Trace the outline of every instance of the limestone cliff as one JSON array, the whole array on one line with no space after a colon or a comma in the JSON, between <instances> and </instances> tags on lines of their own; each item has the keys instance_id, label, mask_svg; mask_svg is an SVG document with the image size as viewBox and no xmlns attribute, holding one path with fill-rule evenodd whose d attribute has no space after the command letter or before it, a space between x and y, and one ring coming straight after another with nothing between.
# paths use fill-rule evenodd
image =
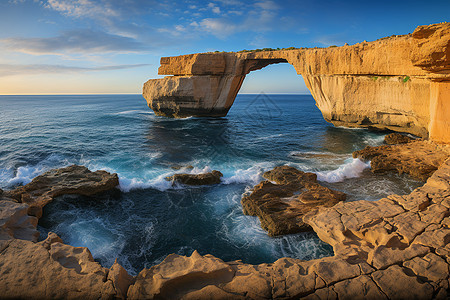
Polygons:
<instances>
[{"instance_id":1,"label":"limestone cliff","mask_svg":"<svg viewBox=\"0 0 450 300\"><path fill-rule=\"evenodd\" d=\"M296 70L297 74L302 75L307 86L326 120L336 125L355 127L374 127L415 134L437 142L450 143L450 22L425 26L420 26L411 34L385 38L372 42L365 42L350 46L323 48L235 53L204 53L161 58L160 75L173 75L160 79L151 79L144 84L143 93L150 107L159 115L175 117L198 116L225 116L232 105L246 75L250 72L274 63L290 63Z\"/></svg>"}]
</instances>

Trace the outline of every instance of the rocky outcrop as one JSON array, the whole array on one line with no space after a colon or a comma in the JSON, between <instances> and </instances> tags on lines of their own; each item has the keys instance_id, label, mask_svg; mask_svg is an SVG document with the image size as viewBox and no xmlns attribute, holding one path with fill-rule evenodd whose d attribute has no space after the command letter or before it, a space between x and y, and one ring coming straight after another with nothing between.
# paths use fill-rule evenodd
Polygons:
<instances>
[{"instance_id":1,"label":"rocky outcrop","mask_svg":"<svg viewBox=\"0 0 450 300\"><path fill-rule=\"evenodd\" d=\"M49 171L35 178L31 183L11 191L3 191L0 196L0 298L11 299L125 299L129 287L135 280L117 262L109 269L102 267L99 263L95 262L89 250L84 247L75 247L63 244L62 240L54 233L49 233L47 239L36 244L39 234L36 228L43 207L55 197L65 194L74 194L91 195L115 188L118 184L117 174L111 174L105 171L90 172L86 167L74 166Z\"/></svg>"},{"instance_id":2,"label":"rocky outcrop","mask_svg":"<svg viewBox=\"0 0 450 300\"><path fill-rule=\"evenodd\" d=\"M249 265L239 261L226 263L221 260L209 255L202 256L195 252L190 257L171 255L159 265L142 271L137 277L136 283L129 288L128 297L132 299L152 298L207 299L371 299L446 299L449 295L450 235L450 158L430 177L424 186L405 196L393 195L377 201L340 202L332 207L323 207L317 212L306 214L303 220L311 226L321 239L333 246L335 256L308 261L286 258L282 258L271 264Z\"/></svg>"},{"instance_id":3,"label":"rocky outcrop","mask_svg":"<svg viewBox=\"0 0 450 300\"><path fill-rule=\"evenodd\" d=\"M405 135L404 135L397 133L390 133L384 137L384 142L389 145L402 144L407 143L413 140L413 139Z\"/></svg>"},{"instance_id":4,"label":"rocky outcrop","mask_svg":"<svg viewBox=\"0 0 450 300\"><path fill-rule=\"evenodd\" d=\"M331 207L323 207L304 216L303 221L313 228L320 238L333 247L335 256L308 261L286 258L282 258L270 264L250 265L239 261L225 262L210 255L203 256L196 252L189 256L169 255L161 264L141 271L135 279L130 276L116 262L109 270L94 262L88 248L65 246L59 237L51 233L45 241L37 243L13 236L7 224L23 224L19 222L1 221L1 230L7 229L8 235L0 234L0 287L2 298L30 298L45 299L54 298L77 299L121 298L140 299L323 299L445 299L449 297L450 235L450 158L434 172L423 187L416 189L409 195L392 195L377 201L340 202ZM311 175L281 168L266 175L280 184L288 184L300 176L309 182ZM17 219L17 215L23 215L25 204L9 202L15 205L8 208L10 214L2 212L1 217Z\"/></svg>"},{"instance_id":5,"label":"rocky outcrop","mask_svg":"<svg viewBox=\"0 0 450 300\"><path fill-rule=\"evenodd\" d=\"M92 172L83 166L73 165L68 167L52 170L45 173L34 178L31 183L3 194L21 203L25 203L29 205L29 209L28 214L38 217L42 217L42 208L56 197L66 194L76 194L88 196L114 189L119 183L117 174L111 174L102 170Z\"/></svg>"},{"instance_id":6,"label":"rocky outcrop","mask_svg":"<svg viewBox=\"0 0 450 300\"><path fill-rule=\"evenodd\" d=\"M262 174L269 181L263 181L254 187L251 194L244 196L241 200L244 214L258 217L261 223L261 227L267 231L269 236L273 236L296 233L311 230L311 227L303 222L302 218L306 213L324 206L332 206L340 201L344 201L346 197L344 193L332 190L317 183L317 175L313 173L307 173L300 171L293 167L285 166L281 166Z\"/></svg>"},{"instance_id":7,"label":"rocky outcrop","mask_svg":"<svg viewBox=\"0 0 450 300\"><path fill-rule=\"evenodd\" d=\"M186 185L206 185L219 184L221 181L221 177L223 177L222 173L216 170L212 170L214 171L208 173L194 174L188 174L182 173L173 175L165 178L168 181L172 181L172 184L179 183Z\"/></svg>"},{"instance_id":8,"label":"rocky outcrop","mask_svg":"<svg viewBox=\"0 0 450 300\"><path fill-rule=\"evenodd\" d=\"M442 164L450 155L448 147L434 144L427 141L417 140L406 144L390 145L386 145L375 147L368 146L364 149L353 152L353 157L371 161L371 168L372 172L377 173L392 171L396 171L400 174L406 173L422 181L426 181Z\"/></svg>"},{"instance_id":9,"label":"rocky outcrop","mask_svg":"<svg viewBox=\"0 0 450 300\"><path fill-rule=\"evenodd\" d=\"M37 242L39 235L39 233L36 228L38 222L38 218L28 215L28 211L29 207L27 204L17 203L7 200L0 200L0 240L8 240L13 238L28 240Z\"/></svg>"},{"instance_id":10,"label":"rocky outcrop","mask_svg":"<svg viewBox=\"0 0 450 300\"><path fill-rule=\"evenodd\" d=\"M160 79L151 79L144 84L143 94L154 114L175 117L198 116L225 116L232 105L246 75L250 72L275 63L290 63L296 70L298 75L302 75L307 86L326 120L336 125L354 127L371 127L415 134L439 142L450 143L450 75L450 22L417 27L413 34L385 38L372 42L364 42L351 46L346 45L341 47L233 53L204 53L161 58L160 75L173 75Z\"/></svg>"},{"instance_id":11,"label":"rocky outcrop","mask_svg":"<svg viewBox=\"0 0 450 300\"><path fill-rule=\"evenodd\" d=\"M36 243L20 239L10 239L0 252L0 282L1 298L11 299L110 299L121 296L114 287L123 285L122 278L111 276L116 272L113 268L109 269L103 267L93 259L91 254L87 248L65 245L55 234L50 234L46 241Z\"/></svg>"}]
</instances>

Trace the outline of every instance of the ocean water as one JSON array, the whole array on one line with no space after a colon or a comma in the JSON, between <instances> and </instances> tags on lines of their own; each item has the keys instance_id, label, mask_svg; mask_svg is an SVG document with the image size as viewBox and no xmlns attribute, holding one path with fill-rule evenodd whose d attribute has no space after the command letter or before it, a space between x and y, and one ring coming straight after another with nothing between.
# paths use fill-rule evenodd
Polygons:
<instances>
[{"instance_id":1,"label":"ocean water","mask_svg":"<svg viewBox=\"0 0 450 300\"><path fill-rule=\"evenodd\" d=\"M0 96L0 188L9 189L28 183L36 176L50 169L75 164L85 165L92 170L102 169L119 174L121 190L96 197L66 196L60 197L46 207L39 223L42 239L48 231L56 232L67 244L89 247L95 259L108 268L116 258L132 274L162 261L170 252L189 256L195 248L202 254L212 254L226 261L239 259L248 263L272 262L285 256L303 259L311 259L331 255L333 250L313 233L307 233L271 238L261 229L257 218L243 215L240 203L241 196L262 179L260 174L278 165L288 164L305 171L315 172L322 183L332 188L346 192L350 201L361 199L375 200L393 193L405 194L422 184L405 176L371 174L369 164L352 158L351 153L368 145L380 145L386 133L357 129L337 128L325 121L310 95L239 95L226 118L171 119L155 116L140 95L27 96ZM200 173L215 169L225 174L220 185L195 187L174 186L163 178L177 172ZM192 165L194 169L173 170L174 165L185 166Z\"/></svg>"}]
</instances>

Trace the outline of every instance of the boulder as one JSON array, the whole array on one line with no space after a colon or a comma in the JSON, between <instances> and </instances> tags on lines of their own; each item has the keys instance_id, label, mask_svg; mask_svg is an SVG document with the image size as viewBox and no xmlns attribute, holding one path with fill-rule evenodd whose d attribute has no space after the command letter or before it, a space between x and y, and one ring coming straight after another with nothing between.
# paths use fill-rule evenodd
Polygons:
<instances>
[{"instance_id":1,"label":"boulder","mask_svg":"<svg viewBox=\"0 0 450 300\"><path fill-rule=\"evenodd\" d=\"M184 174L186 173L179 174L175 174L169 177L165 177L167 181L172 181L173 184L180 183L186 185L191 185L195 186L202 185L206 185L219 184L221 181L221 177L223 177L222 173L216 170L211 171L213 172L198 174Z\"/></svg>"}]
</instances>

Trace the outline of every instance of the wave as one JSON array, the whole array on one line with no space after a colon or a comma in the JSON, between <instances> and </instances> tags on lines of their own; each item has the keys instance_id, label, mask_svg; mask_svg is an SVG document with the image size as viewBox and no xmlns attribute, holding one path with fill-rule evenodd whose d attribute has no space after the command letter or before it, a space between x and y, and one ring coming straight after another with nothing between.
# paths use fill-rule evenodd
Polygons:
<instances>
[{"instance_id":1,"label":"wave","mask_svg":"<svg viewBox=\"0 0 450 300\"><path fill-rule=\"evenodd\" d=\"M336 170L328 171L316 172L318 180L332 183L336 182L340 182L348 178L352 178L359 177L365 169L370 168L370 162L364 162L359 159L352 159L350 160L346 160L346 163L342 165Z\"/></svg>"},{"instance_id":2,"label":"wave","mask_svg":"<svg viewBox=\"0 0 450 300\"><path fill-rule=\"evenodd\" d=\"M207 165L204 167L195 167L192 169L185 168L175 171L167 171L155 177L146 179L142 178L135 178L137 177L130 178L125 175L118 173L119 177L119 187L122 192L129 192L133 190L140 189L154 188L160 191L165 191L171 189L177 189L192 188L194 187L174 184L170 181L168 181L164 178L180 173L193 174L199 174L211 172L214 169ZM261 180L261 176L267 164L258 164L246 169L239 169L228 172L224 171L225 175L220 182L223 184L238 184L245 183L256 184Z\"/></svg>"},{"instance_id":3,"label":"wave","mask_svg":"<svg viewBox=\"0 0 450 300\"><path fill-rule=\"evenodd\" d=\"M384 141L385 135L380 135L382 136L365 136L363 139L365 144L369 145L370 146L377 146L382 145Z\"/></svg>"},{"instance_id":4,"label":"wave","mask_svg":"<svg viewBox=\"0 0 450 300\"><path fill-rule=\"evenodd\" d=\"M128 110L119 112L113 113L109 114L111 115L116 115L133 114L155 114L151 111L147 110Z\"/></svg>"},{"instance_id":5,"label":"wave","mask_svg":"<svg viewBox=\"0 0 450 300\"><path fill-rule=\"evenodd\" d=\"M25 185L31 182L34 178L51 169L70 165L69 160L57 154L52 154L40 162L36 164L31 164L14 168L13 167L0 169L0 185L8 188L16 186Z\"/></svg>"},{"instance_id":6,"label":"wave","mask_svg":"<svg viewBox=\"0 0 450 300\"><path fill-rule=\"evenodd\" d=\"M262 165L260 164L256 164L258 165L245 169L237 169L231 176L222 178L222 182L225 184L242 183L251 183L255 184L259 182L264 169Z\"/></svg>"}]
</instances>

